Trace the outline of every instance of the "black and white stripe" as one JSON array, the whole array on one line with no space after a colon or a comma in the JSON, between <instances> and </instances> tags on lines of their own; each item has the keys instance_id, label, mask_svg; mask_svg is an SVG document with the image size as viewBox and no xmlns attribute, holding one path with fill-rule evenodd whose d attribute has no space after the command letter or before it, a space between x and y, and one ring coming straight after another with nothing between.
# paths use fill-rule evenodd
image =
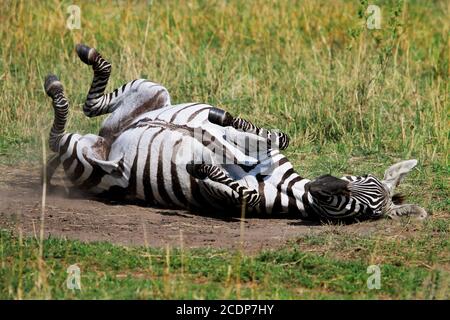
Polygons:
<instances>
[{"instance_id":1,"label":"black and white stripe","mask_svg":"<svg viewBox=\"0 0 450 320\"><path fill-rule=\"evenodd\" d=\"M207 104L195 103L172 105L167 88L144 79L135 80L110 93L104 94L112 67L96 50L81 45L77 49L80 59L94 68L94 78L83 108L86 115L93 116L110 113L103 124L99 135L88 134L83 136L64 132L68 109L68 102L57 79L49 78L46 84L47 93L52 97L55 110L55 119L50 135L50 145L57 154L48 165L54 167L61 163L68 177L77 187L96 193L107 193L144 201L149 204L170 207L208 210L213 209L230 210L239 209L244 202L249 211L262 214L291 213L306 219L317 218L321 219L374 218L381 216L390 204L389 194L382 183L373 176L336 178L329 176L323 176L311 181L298 175L289 161L280 151L288 146L289 138L283 133L258 127L247 121ZM258 146L255 150L249 146Z\"/></svg>"}]
</instances>

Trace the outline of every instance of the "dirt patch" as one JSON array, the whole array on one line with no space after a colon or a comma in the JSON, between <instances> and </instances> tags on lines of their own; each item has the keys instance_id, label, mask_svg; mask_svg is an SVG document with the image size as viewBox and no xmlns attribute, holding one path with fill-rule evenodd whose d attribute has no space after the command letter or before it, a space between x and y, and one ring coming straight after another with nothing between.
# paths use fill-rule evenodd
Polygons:
<instances>
[{"instance_id":1,"label":"dirt patch","mask_svg":"<svg viewBox=\"0 0 450 320\"><path fill-rule=\"evenodd\" d=\"M158 209L114 202L68 193L60 172L53 181L58 186L47 194L45 209L45 235L85 241L105 241L126 245L148 245L153 247L178 246L182 243L185 248L192 247L241 248L241 239L243 249L248 252L254 252L262 249L279 247L291 239L306 235L329 231L331 226L313 224L296 219L251 218L243 220L236 218L203 216L180 210ZM42 189L39 168L15 168L0 165L0 228L15 230L20 226L26 235L35 236L39 235L42 199ZM375 232L380 226L380 222L366 222L344 227L348 231L365 234ZM241 224L243 224L243 237L241 238Z\"/></svg>"}]
</instances>

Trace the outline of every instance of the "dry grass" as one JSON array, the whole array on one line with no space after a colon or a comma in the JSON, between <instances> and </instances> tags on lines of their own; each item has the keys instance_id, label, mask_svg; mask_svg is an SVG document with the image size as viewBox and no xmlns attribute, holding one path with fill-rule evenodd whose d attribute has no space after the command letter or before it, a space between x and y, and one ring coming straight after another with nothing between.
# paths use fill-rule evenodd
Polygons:
<instances>
[{"instance_id":1,"label":"dry grass","mask_svg":"<svg viewBox=\"0 0 450 320\"><path fill-rule=\"evenodd\" d=\"M349 1L230 1L153 1L150 6L144 2L108 1L81 4L82 30L68 30L65 25L68 16L65 11L70 2L45 1L31 4L27 1L13 1L0 4L1 29L0 100L0 150L6 157L19 148L32 158L39 146L40 132L47 134L52 115L49 101L42 90L43 79L48 72L54 72L61 77L72 103L70 130L96 133L100 121L84 118L81 107L91 79L91 72L76 57L73 46L80 41L96 47L113 63L112 89L134 78L145 77L164 84L169 88L175 102L202 101L222 106L261 124L286 130L293 138L292 157L295 162L297 153L320 152L361 155L379 154L399 158L417 157L423 164L446 163L448 144L446 115L448 106L448 7L445 1L437 1L427 5L413 1L398 5L392 1L382 2L382 30L365 29L364 5Z\"/></svg>"}]
</instances>

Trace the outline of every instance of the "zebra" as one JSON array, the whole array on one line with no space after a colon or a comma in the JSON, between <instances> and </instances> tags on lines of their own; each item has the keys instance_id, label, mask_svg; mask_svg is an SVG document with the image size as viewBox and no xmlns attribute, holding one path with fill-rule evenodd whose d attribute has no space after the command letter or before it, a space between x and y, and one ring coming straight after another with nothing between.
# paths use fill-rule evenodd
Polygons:
<instances>
[{"instance_id":1,"label":"zebra","mask_svg":"<svg viewBox=\"0 0 450 320\"><path fill-rule=\"evenodd\" d=\"M45 180L50 183L56 169L61 165L67 177L76 188L92 193L144 202L150 206L181 208L193 211L224 212L240 212L243 208L250 214L265 216L280 214L294 215L303 220L356 221L410 215L419 219L425 218L427 214L423 208L412 204L403 204L403 198L393 192L403 178L418 164L415 159L400 162L388 168L382 181L373 175L335 177L327 174L311 180L300 176L282 153L289 145L289 138L284 132L257 126L220 108L202 103L172 104L168 90L160 84L144 79L133 80L109 93L105 91L111 72L111 64L95 49L79 43L75 49L81 61L93 68L93 79L83 107L84 114L90 118L108 114L102 124L98 135L90 134L83 135L65 132L69 109L69 103L65 95L63 85L57 76L51 74L46 77L44 85L45 92L52 100L54 119L49 136L49 146L54 155L48 160Z\"/></svg>"}]
</instances>

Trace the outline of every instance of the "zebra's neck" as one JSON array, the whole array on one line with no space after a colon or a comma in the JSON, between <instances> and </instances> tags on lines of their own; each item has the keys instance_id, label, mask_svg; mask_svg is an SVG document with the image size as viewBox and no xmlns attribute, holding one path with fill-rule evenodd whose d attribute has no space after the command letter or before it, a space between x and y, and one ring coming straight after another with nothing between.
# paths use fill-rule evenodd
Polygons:
<instances>
[{"instance_id":1,"label":"zebra's neck","mask_svg":"<svg viewBox=\"0 0 450 320\"><path fill-rule=\"evenodd\" d=\"M302 216L306 216L305 209L303 202L305 191L304 185L310 181L310 180L304 178L295 171L292 165L285 156L278 152L277 154L273 154L271 159L275 160L269 175L265 179L263 174L258 174L256 178L258 182L258 192L263 196L258 208L258 211L272 214L281 213L298 214Z\"/></svg>"}]
</instances>

